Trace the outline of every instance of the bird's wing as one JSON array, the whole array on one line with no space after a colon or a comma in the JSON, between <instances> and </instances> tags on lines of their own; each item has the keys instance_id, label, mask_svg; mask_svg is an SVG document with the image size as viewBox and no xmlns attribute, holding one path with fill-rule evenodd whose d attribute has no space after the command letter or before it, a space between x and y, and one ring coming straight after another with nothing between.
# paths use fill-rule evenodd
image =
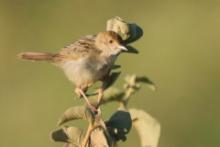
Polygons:
<instances>
[{"instance_id":1,"label":"bird's wing","mask_svg":"<svg viewBox=\"0 0 220 147\"><path fill-rule=\"evenodd\" d=\"M62 59L62 58L66 60L70 59L71 60L75 60L86 57L89 57L93 55L101 53L100 52L100 50L95 47L95 35L88 35L86 36L81 38L75 42L69 45L62 48L59 54L59 58Z\"/></svg>"}]
</instances>

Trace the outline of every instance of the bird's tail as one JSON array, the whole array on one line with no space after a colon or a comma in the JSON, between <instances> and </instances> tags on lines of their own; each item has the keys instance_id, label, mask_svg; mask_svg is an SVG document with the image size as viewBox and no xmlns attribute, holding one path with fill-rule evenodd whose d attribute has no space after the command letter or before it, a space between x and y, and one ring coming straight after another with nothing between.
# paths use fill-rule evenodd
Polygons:
<instances>
[{"instance_id":1,"label":"bird's tail","mask_svg":"<svg viewBox=\"0 0 220 147\"><path fill-rule=\"evenodd\" d=\"M21 59L23 59L35 61L53 61L55 56L58 54L49 53L37 52L24 52L19 54L18 53L18 57Z\"/></svg>"}]
</instances>

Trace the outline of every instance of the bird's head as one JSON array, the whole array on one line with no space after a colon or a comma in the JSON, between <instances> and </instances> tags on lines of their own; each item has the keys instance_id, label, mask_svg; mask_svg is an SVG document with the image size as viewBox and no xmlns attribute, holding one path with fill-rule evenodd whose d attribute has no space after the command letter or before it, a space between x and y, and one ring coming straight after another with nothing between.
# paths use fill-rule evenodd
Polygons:
<instances>
[{"instance_id":1,"label":"bird's head","mask_svg":"<svg viewBox=\"0 0 220 147\"><path fill-rule=\"evenodd\" d=\"M101 32L97 34L95 41L95 44L97 48L101 50L103 55L117 55L121 52L123 51L127 51L127 48L126 47L122 45L122 40L120 36L116 33L112 31L104 31L106 32Z\"/></svg>"}]
</instances>

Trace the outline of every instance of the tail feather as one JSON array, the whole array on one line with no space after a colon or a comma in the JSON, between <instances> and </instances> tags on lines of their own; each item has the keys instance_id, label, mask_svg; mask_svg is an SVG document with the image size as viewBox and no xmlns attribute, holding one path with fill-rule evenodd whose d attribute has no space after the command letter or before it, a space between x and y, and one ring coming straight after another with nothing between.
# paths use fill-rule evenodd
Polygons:
<instances>
[{"instance_id":1,"label":"tail feather","mask_svg":"<svg viewBox=\"0 0 220 147\"><path fill-rule=\"evenodd\" d=\"M53 60L56 55L57 54L49 53L35 52L22 52L24 53L20 53L18 56L19 58L28 60L37 61L53 61Z\"/></svg>"}]
</instances>

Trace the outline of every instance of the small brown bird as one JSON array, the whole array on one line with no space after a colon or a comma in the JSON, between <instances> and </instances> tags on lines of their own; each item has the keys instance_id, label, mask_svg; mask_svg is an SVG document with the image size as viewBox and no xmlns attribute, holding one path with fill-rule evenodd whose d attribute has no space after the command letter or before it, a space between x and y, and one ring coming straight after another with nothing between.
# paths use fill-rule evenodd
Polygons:
<instances>
[{"instance_id":1,"label":"small brown bird","mask_svg":"<svg viewBox=\"0 0 220 147\"><path fill-rule=\"evenodd\" d=\"M126 47L122 45L122 40L120 36L116 33L112 31L108 31L104 32L101 32L96 35L88 35L79 39L75 42L61 49L60 53L47 53L29 52L19 53L20 58L35 61L48 61L62 68L69 80L75 84L75 91L78 96L82 96L85 100L88 106L92 111L96 111L96 109L89 101L85 93L88 88L93 84L98 81L103 81L108 75L118 55L123 51L127 51ZM98 99L98 103L100 103L103 93L103 85L99 90Z\"/></svg>"}]
</instances>

